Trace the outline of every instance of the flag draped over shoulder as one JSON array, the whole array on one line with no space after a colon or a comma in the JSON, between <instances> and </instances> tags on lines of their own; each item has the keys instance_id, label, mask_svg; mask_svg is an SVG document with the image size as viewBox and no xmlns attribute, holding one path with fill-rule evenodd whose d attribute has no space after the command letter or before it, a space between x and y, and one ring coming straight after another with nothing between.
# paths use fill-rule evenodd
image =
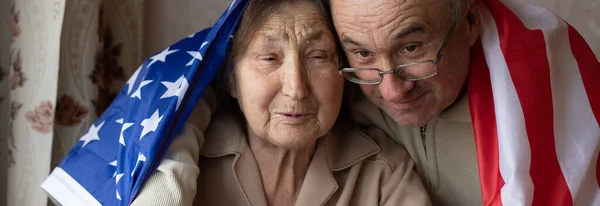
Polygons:
<instances>
[{"instance_id":1,"label":"flag draped over shoulder","mask_svg":"<svg viewBox=\"0 0 600 206\"><path fill-rule=\"evenodd\" d=\"M574 28L545 8L520 0L485 0L478 6L481 17L482 32L479 45L472 50L468 88L470 107L476 141L481 185L484 205L537 205L541 206L600 205L599 173L600 127L600 64L585 41Z\"/></svg>"},{"instance_id":2,"label":"flag draped over shoulder","mask_svg":"<svg viewBox=\"0 0 600 206\"><path fill-rule=\"evenodd\" d=\"M191 35L149 58L138 68L110 106L89 129L43 183L42 187L50 195L53 200L65 206L78 205L129 205L143 183L158 165L175 135L179 131L196 104L204 90L224 63L231 38L242 16L247 0L235 0L213 26Z\"/></svg>"},{"instance_id":3,"label":"flag draped over shoulder","mask_svg":"<svg viewBox=\"0 0 600 206\"><path fill-rule=\"evenodd\" d=\"M480 179L484 205L600 205L600 171L598 155L600 150L600 64L587 44L575 29L546 9L521 0L484 0L478 6L481 17L482 31L480 41L472 50L471 68L467 84L477 151ZM54 200L63 205L129 205L144 182L158 165L172 140L194 108L202 92L222 66L233 34L248 0L236 0L213 26L191 35L146 60L134 74L112 104L89 129L42 185Z\"/></svg>"}]
</instances>

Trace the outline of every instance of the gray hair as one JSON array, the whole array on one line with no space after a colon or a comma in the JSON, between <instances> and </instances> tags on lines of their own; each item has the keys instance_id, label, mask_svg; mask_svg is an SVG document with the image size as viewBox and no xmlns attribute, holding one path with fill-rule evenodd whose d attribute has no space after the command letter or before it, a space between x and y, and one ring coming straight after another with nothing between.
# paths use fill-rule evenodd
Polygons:
<instances>
[{"instance_id":1,"label":"gray hair","mask_svg":"<svg viewBox=\"0 0 600 206\"><path fill-rule=\"evenodd\" d=\"M469 9L468 7L472 4L474 0L443 0L441 1L446 1L447 5L447 10L451 15L453 21L458 19L463 12L467 9Z\"/></svg>"},{"instance_id":2,"label":"gray hair","mask_svg":"<svg viewBox=\"0 0 600 206\"><path fill-rule=\"evenodd\" d=\"M466 9L473 3L474 3L474 0L439 0L446 4L446 10L450 15L451 13L452 20L454 20L460 18L461 13ZM331 0L324 0L325 4L330 5L331 5Z\"/></svg>"}]
</instances>

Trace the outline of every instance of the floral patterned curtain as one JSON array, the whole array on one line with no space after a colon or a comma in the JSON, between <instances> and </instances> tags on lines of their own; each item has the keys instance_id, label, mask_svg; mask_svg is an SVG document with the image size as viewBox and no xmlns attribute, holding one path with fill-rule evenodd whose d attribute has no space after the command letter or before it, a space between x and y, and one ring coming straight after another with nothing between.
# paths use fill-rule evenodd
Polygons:
<instances>
[{"instance_id":1,"label":"floral patterned curtain","mask_svg":"<svg viewBox=\"0 0 600 206\"><path fill-rule=\"evenodd\" d=\"M216 0L47 0L0 0L0 205L48 205L46 194L40 189L39 185L101 113L107 108L127 79L145 58L193 32L213 24L231 1ZM600 17L598 0L534 0L540 2L564 18L580 31L594 51L600 58Z\"/></svg>"},{"instance_id":2,"label":"floral patterned curtain","mask_svg":"<svg viewBox=\"0 0 600 206\"><path fill-rule=\"evenodd\" d=\"M1 8L8 8L10 29L8 53L3 48L3 55L7 55L8 63L6 69L2 68L3 82L8 81L7 89L3 92L2 103L3 113L9 113L3 119L2 131L7 138L3 138L5 148L3 154L6 171L2 172L7 178L3 181L12 187L5 194L8 200L8 205L39 205L46 202L39 199L28 199L30 195L34 197L43 195L40 189L31 190L44 179L43 173L48 171L50 164L50 155L53 136L53 117L57 86L59 66L59 48L65 0L46 1L38 0L26 1L10 0L2 2L10 4Z\"/></svg>"},{"instance_id":3,"label":"floral patterned curtain","mask_svg":"<svg viewBox=\"0 0 600 206\"><path fill-rule=\"evenodd\" d=\"M106 109L135 68L142 62L142 34L143 0L120 1L116 0L7 0L0 3L2 21L0 38L0 123L0 164L7 166L0 168L0 205L47 205L47 196L39 187L41 183L97 117Z\"/></svg>"}]
</instances>

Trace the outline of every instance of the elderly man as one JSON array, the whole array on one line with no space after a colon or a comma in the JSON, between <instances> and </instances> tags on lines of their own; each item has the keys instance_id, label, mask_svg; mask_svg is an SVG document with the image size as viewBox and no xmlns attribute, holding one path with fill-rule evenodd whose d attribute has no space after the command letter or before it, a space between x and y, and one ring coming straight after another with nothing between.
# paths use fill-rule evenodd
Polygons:
<instances>
[{"instance_id":1,"label":"elderly man","mask_svg":"<svg viewBox=\"0 0 600 206\"><path fill-rule=\"evenodd\" d=\"M593 101L591 89L596 83L584 82L589 101L584 90L558 79L558 76L566 76L564 68L569 66L558 62L570 62L555 56L549 48L547 53L544 50L544 36L551 35L556 42L545 43L555 51L566 47L551 46L560 41L560 35L567 34L567 29L549 30L560 25L568 29L568 35L564 35L573 47L573 55L581 67L581 76L577 70L573 77L585 80L600 77L600 65L578 33L546 10L535 8L523 2L509 1L506 6L496 0L481 4L470 0L330 0L333 21L350 66L339 72L350 81L358 84L363 94L357 94L352 105L355 119L364 125L373 125L384 129L396 142L406 147L417 164L417 170L436 205L589 205L598 201L598 186L595 171L599 141L598 124L589 108L598 108L598 101ZM588 140L565 136L571 130L560 131L562 126L555 126L555 140L552 139L553 111L559 118L554 117L554 125L574 125L564 118L560 108L578 108L583 116L575 116L575 119L591 119L592 121L582 121L581 128L589 132L582 135ZM552 149L561 142L576 142L564 151L575 151L587 147L580 155L569 160L580 160L579 165L568 165L570 152L556 152ZM500 86L513 85L505 81L512 75L519 99L504 95ZM547 17L544 33L536 31L530 18ZM561 98L572 94L576 90L583 93L581 101L570 103ZM543 78L550 76L552 87L567 87L563 92L554 89L542 90L544 83L551 83ZM495 68L503 65L510 69L510 75L496 75L504 70ZM498 55L506 61L496 61ZM552 65L548 65L546 58L550 58ZM581 168L581 171L573 172L573 168ZM555 109L546 100L554 102ZM527 9L537 15L529 15ZM487 85L480 82L487 80Z\"/></svg>"}]
</instances>

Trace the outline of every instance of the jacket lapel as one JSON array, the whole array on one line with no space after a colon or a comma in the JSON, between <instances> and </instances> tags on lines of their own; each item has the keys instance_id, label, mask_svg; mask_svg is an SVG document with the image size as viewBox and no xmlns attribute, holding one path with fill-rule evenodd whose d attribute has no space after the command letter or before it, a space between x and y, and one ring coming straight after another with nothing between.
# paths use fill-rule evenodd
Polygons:
<instances>
[{"instance_id":1,"label":"jacket lapel","mask_svg":"<svg viewBox=\"0 0 600 206\"><path fill-rule=\"evenodd\" d=\"M243 139L240 154L237 155L235 160L233 164L234 172L240 187L244 194L246 198L248 205L259 205L257 206L267 205L267 203L258 167L255 158L248 145L247 141Z\"/></svg>"},{"instance_id":2,"label":"jacket lapel","mask_svg":"<svg viewBox=\"0 0 600 206\"><path fill-rule=\"evenodd\" d=\"M318 146L309 167L295 205L303 206L306 205L312 205L316 206L321 205L328 201L330 197L334 194L338 187L335 179L330 169L326 154L326 148L322 146Z\"/></svg>"},{"instance_id":3,"label":"jacket lapel","mask_svg":"<svg viewBox=\"0 0 600 206\"><path fill-rule=\"evenodd\" d=\"M333 173L349 168L367 158L377 154L381 151L380 147L371 139L356 129L348 129L348 124L343 127L335 127L325 136L320 139L316 150L307 172L299 195L296 201L296 205L301 206L313 206L324 205L335 193L339 187Z\"/></svg>"},{"instance_id":4,"label":"jacket lapel","mask_svg":"<svg viewBox=\"0 0 600 206\"><path fill-rule=\"evenodd\" d=\"M253 205L260 206L267 205L267 203L258 167L254 156L249 146L244 133L239 126L232 121L227 115L220 118L216 118L211 124L211 126L206 133L206 139L200 154L204 156L214 158L235 154L235 158L232 164L233 174L244 197L245 197L247 205Z\"/></svg>"}]
</instances>

